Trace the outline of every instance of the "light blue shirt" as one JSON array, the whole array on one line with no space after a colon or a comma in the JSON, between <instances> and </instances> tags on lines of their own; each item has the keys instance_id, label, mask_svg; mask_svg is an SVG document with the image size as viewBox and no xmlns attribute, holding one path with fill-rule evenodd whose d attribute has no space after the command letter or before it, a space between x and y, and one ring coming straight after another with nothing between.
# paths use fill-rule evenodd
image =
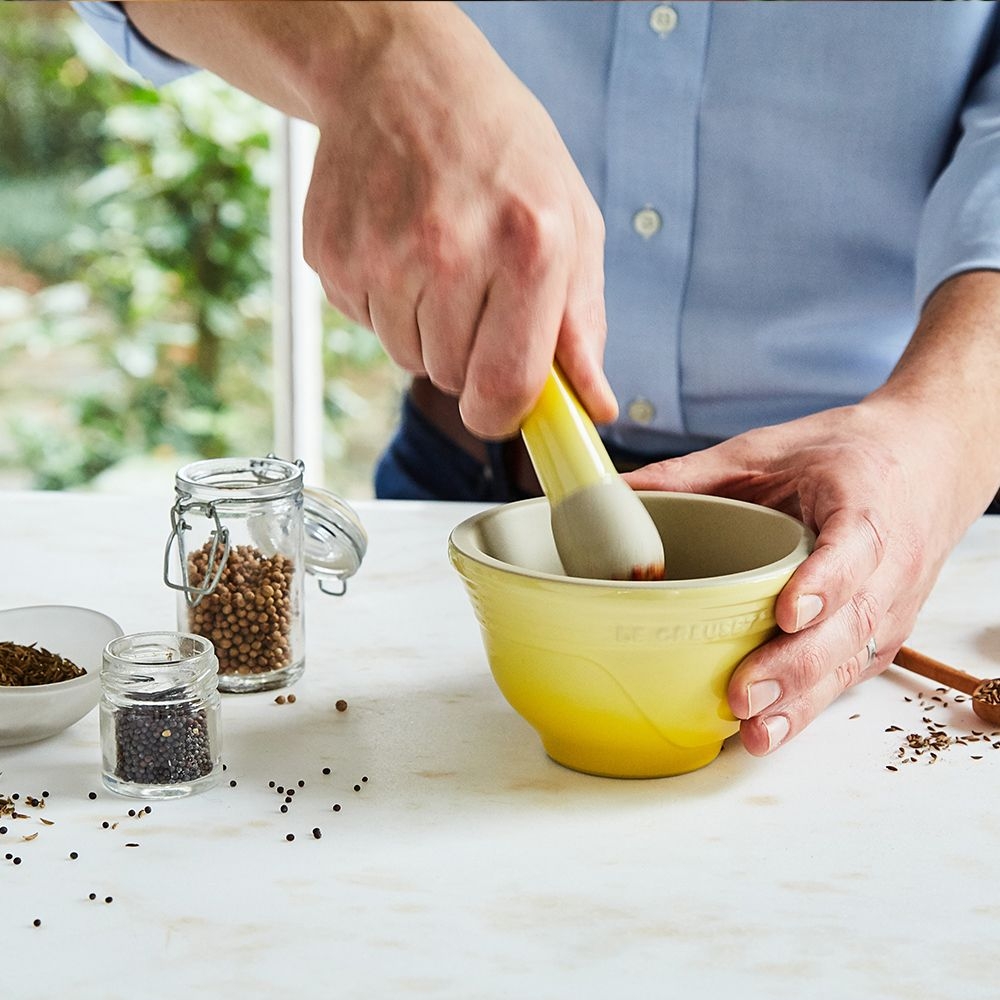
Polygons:
<instances>
[{"instance_id":1,"label":"light blue shirt","mask_svg":"<svg viewBox=\"0 0 1000 1000\"><path fill-rule=\"evenodd\" d=\"M942 280L968 269L1000 267L1000 23L994 3L503 3L463 3L502 57L547 107L601 208L606 222L607 373L622 405L622 418L606 434L618 445L645 452L688 450L746 430L857 400L885 380L912 332L919 308ZM76 9L140 72L160 85L187 70L141 40L114 4L85 4Z\"/></svg>"}]
</instances>

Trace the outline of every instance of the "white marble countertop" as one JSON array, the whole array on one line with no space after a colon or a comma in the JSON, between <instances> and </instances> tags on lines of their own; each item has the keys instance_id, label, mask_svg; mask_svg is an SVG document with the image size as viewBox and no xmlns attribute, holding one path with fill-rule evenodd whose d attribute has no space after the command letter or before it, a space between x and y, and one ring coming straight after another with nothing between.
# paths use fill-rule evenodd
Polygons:
<instances>
[{"instance_id":1,"label":"white marble countertop","mask_svg":"<svg viewBox=\"0 0 1000 1000\"><path fill-rule=\"evenodd\" d=\"M0 839L0 949L10 996L113 1000L137 997L338 997L574 998L585 997L900 998L996 996L1000 941L1000 749L950 746L933 765L921 761L890 772L902 734L884 730L923 731L919 702L903 700L934 687L896 669L841 698L805 733L770 759L753 759L732 739L716 763L692 775L651 781L618 781L575 774L547 760L533 731L508 707L492 683L470 605L445 555L448 530L475 509L466 505L359 503L372 542L364 566L342 599L307 590L307 668L294 705L275 705L275 692L224 697L226 779L221 786L185 800L158 804L140 820L126 816L136 802L113 796L100 785L96 711L51 741L0 751L0 793L50 794L46 809ZM129 632L174 626L174 602L159 576L170 501L66 494L0 493L0 607L42 603L82 604L109 613ZM977 675L1000 675L1000 517L976 523L946 566L909 644ZM963 733L979 727L967 706L951 703L934 715ZM305 780L286 816L268 780L286 785ZM23 860L17 867L1 858L12 843Z\"/></svg>"}]
</instances>

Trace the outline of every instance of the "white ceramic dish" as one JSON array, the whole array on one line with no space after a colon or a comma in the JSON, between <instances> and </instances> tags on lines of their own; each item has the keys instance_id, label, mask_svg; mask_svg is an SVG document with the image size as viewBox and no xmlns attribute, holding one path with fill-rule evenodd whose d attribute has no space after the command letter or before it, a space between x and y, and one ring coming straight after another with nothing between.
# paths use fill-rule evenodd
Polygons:
<instances>
[{"instance_id":1,"label":"white ceramic dish","mask_svg":"<svg viewBox=\"0 0 1000 1000\"><path fill-rule=\"evenodd\" d=\"M25 645L34 643L70 660L87 672L84 676L56 683L22 687L0 686L0 747L35 742L55 735L81 719L94 708L99 699L101 666L103 649L110 640L124 633L114 620L99 612L76 606L44 605L0 610L0 640Z\"/></svg>"}]
</instances>

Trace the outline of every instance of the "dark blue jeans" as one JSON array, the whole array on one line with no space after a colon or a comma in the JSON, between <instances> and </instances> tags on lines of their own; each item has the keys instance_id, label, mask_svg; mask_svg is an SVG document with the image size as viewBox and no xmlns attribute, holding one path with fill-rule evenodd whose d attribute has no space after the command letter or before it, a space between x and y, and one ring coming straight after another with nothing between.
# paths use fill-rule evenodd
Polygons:
<instances>
[{"instance_id":1,"label":"dark blue jeans","mask_svg":"<svg viewBox=\"0 0 1000 1000\"><path fill-rule=\"evenodd\" d=\"M377 463L375 475L375 494L380 499L444 500L504 503L529 496L512 483L506 469L505 446L502 442L487 443L487 464L482 464L453 442L426 419L406 395L403 405L400 425L394 437Z\"/></svg>"},{"instance_id":2,"label":"dark blue jeans","mask_svg":"<svg viewBox=\"0 0 1000 1000\"><path fill-rule=\"evenodd\" d=\"M447 500L503 503L525 498L529 495L511 482L505 457L505 446L501 441L487 444L487 464L481 464L437 429L420 413L407 396L404 400L400 425L394 437L378 462L375 475L375 494L381 499ZM654 460L656 456L613 455L613 459L633 466ZM1000 514L1000 494L987 509L987 514Z\"/></svg>"}]
</instances>

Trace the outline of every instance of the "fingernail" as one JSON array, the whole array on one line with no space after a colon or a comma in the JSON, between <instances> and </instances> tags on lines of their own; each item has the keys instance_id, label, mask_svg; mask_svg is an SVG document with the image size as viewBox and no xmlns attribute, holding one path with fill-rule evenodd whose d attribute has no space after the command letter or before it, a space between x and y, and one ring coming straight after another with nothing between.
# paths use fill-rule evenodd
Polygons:
<instances>
[{"instance_id":1,"label":"fingernail","mask_svg":"<svg viewBox=\"0 0 1000 1000\"><path fill-rule=\"evenodd\" d=\"M784 715L776 715L763 720L763 723L768 735L768 753L779 747L788 734L790 727L789 721Z\"/></svg>"},{"instance_id":2,"label":"fingernail","mask_svg":"<svg viewBox=\"0 0 1000 1000\"><path fill-rule=\"evenodd\" d=\"M774 680L765 680L750 684L747 690L748 712L748 718L754 717L775 703L781 697L781 688L778 682Z\"/></svg>"},{"instance_id":3,"label":"fingernail","mask_svg":"<svg viewBox=\"0 0 1000 1000\"><path fill-rule=\"evenodd\" d=\"M608 422L617 419L619 412L619 405L613 389L602 369L600 373L602 384L600 388L600 393L604 396L606 404L608 408L608 412L612 414Z\"/></svg>"},{"instance_id":4,"label":"fingernail","mask_svg":"<svg viewBox=\"0 0 1000 1000\"><path fill-rule=\"evenodd\" d=\"M816 595L809 594L799 597L796 603L796 613L795 630L799 631L815 619L822 611L824 606L821 598Z\"/></svg>"}]
</instances>

